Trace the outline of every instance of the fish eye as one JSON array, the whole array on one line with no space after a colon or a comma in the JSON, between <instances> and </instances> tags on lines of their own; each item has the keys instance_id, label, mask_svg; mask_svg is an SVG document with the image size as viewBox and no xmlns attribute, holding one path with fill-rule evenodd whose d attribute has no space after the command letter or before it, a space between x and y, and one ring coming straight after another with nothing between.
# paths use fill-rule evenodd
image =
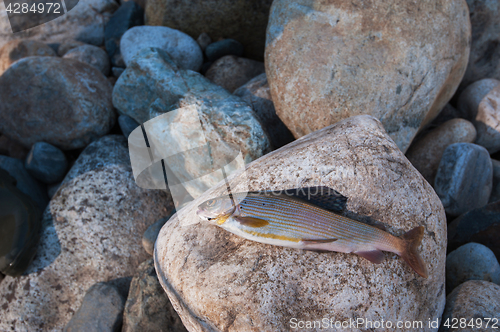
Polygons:
<instances>
[{"instance_id":1,"label":"fish eye","mask_svg":"<svg viewBox=\"0 0 500 332\"><path fill-rule=\"evenodd\" d=\"M209 207L214 205L215 203L215 199L210 199L212 200L207 201L207 206Z\"/></svg>"}]
</instances>

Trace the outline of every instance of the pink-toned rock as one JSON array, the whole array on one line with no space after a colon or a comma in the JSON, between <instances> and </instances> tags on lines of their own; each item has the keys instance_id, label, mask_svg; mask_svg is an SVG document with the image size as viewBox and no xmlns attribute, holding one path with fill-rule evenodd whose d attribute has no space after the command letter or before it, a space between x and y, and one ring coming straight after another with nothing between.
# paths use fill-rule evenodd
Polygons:
<instances>
[{"instance_id":1,"label":"pink-toned rock","mask_svg":"<svg viewBox=\"0 0 500 332\"><path fill-rule=\"evenodd\" d=\"M432 188L408 161L375 118L366 115L351 118L310 134L260 158L247 165L243 174L229 179L234 191L274 190L321 185L333 188L348 197L346 209L360 215L369 216L385 224L389 232L398 235L418 225L425 226L425 234L419 250L428 268L429 279L420 277L395 255L388 255L380 266L352 254L312 252L263 244L243 239L216 226L201 222L196 213L199 204L224 191L227 185L223 182L213 187L179 211L163 227L157 239L155 250L155 265L159 279L188 331L291 331L291 319L312 320L327 317L342 321L361 317L368 320L417 321L437 320L441 316L445 302L445 286L446 219L442 205ZM436 331L426 326L420 331Z\"/></svg>"},{"instance_id":2,"label":"pink-toned rock","mask_svg":"<svg viewBox=\"0 0 500 332\"><path fill-rule=\"evenodd\" d=\"M466 87L460 94L458 99L457 106L460 116L461 117L470 121L473 121L477 115L479 105L485 96L494 88L500 84L499 80L491 78L485 78L487 79L482 79L475 82Z\"/></svg>"},{"instance_id":3,"label":"pink-toned rock","mask_svg":"<svg viewBox=\"0 0 500 332\"><path fill-rule=\"evenodd\" d=\"M476 138L476 130L473 124L464 119L453 119L444 123L416 141L411 145L406 155L411 162L430 184L433 184L436 173L442 156L447 147L454 143L473 143Z\"/></svg>"},{"instance_id":4,"label":"pink-toned rock","mask_svg":"<svg viewBox=\"0 0 500 332\"><path fill-rule=\"evenodd\" d=\"M18 60L30 56L56 56L55 51L50 47L44 43L38 41L32 40L14 40L5 44L0 50L0 75L13 63Z\"/></svg>"},{"instance_id":5,"label":"pink-toned rock","mask_svg":"<svg viewBox=\"0 0 500 332\"><path fill-rule=\"evenodd\" d=\"M406 151L417 132L432 121L453 95L459 84L467 66L469 52L470 26L467 6L465 0L440 0L404 1L393 0L380 2L364 1L274 0L267 29L266 48L266 70L277 114L297 138L354 115L369 114L381 120L384 127L402 151Z\"/></svg>"},{"instance_id":6,"label":"pink-toned rock","mask_svg":"<svg viewBox=\"0 0 500 332\"><path fill-rule=\"evenodd\" d=\"M480 145L486 148L490 154L500 151L500 85L497 85L482 99L478 106L477 113L473 123L477 131L477 135L476 144Z\"/></svg>"}]
</instances>

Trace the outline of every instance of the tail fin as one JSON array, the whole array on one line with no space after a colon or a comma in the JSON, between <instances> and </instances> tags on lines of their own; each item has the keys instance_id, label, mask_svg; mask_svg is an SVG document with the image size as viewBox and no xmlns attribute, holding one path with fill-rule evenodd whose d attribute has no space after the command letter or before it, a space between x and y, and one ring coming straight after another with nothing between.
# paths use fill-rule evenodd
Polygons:
<instances>
[{"instance_id":1,"label":"tail fin","mask_svg":"<svg viewBox=\"0 0 500 332\"><path fill-rule=\"evenodd\" d=\"M412 269L414 269L416 273L425 278L429 277L428 276L427 269L425 264L417 251L423 237L424 230L424 226L418 226L403 235L404 246L402 251L400 255Z\"/></svg>"}]
</instances>

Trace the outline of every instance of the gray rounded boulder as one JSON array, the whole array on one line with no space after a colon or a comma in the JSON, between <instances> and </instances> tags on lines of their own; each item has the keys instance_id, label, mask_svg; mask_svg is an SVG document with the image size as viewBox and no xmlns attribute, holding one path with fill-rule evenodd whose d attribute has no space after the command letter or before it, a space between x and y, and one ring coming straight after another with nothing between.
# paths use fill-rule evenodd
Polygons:
<instances>
[{"instance_id":1,"label":"gray rounded boulder","mask_svg":"<svg viewBox=\"0 0 500 332\"><path fill-rule=\"evenodd\" d=\"M402 151L406 150L419 130L431 122L454 94L466 69L469 53L470 25L467 6L464 0L438 0L404 1L395 0L376 2L301 0L275 0L272 6L267 30L265 64L273 101L278 115L297 138L354 115L369 114L379 119L388 133Z\"/></svg>"},{"instance_id":2,"label":"gray rounded boulder","mask_svg":"<svg viewBox=\"0 0 500 332\"><path fill-rule=\"evenodd\" d=\"M428 280L420 277L395 255L387 254L382 264L374 264L356 255L331 252L321 253L268 245L246 240L217 227L200 221L196 213L199 204L225 190L226 183L220 183L180 210L162 228L156 242L154 258L159 280L187 329L193 331L289 331L291 319L308 320L330 317L348 321L357 317L373 320L421 320L427 322L430 317L435 320L441 316L445 303L445 276L446 220L441 203L432 188L413 167L386 133L378 120L369 116L356 116L310 134L256 160L245 167L245 173L229 177L229 182L234 191L274 190L321 185L335 189L348 198L346 209L354 214L369 216L385 225L388 232L398 236L419 225L426 227L419 250L429 272Z\"/></svg>"},{"instance_id":3,"label":"gray rounded boulder","mask_svg":"<svg viewBox=\"0 0 500 332\"><path fill-rule=\"evenodd\" d=\"M71 59L63 59L55 57L29 57L16 61L0 78L0 132L29 148L36 142L43 141L65 150L85 147L92 141L104 135L114 126L115 116L112 103L112 86L102 74L95 68L87 64Z\"/></svg>"}]
</instances>

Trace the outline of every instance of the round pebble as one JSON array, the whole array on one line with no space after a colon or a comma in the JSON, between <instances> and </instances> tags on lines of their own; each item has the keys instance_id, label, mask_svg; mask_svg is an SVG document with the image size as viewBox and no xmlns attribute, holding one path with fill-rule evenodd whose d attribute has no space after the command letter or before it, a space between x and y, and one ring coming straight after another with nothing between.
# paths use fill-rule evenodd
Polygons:
<instances>
[{"instance_id":1,"label":"round pebble","mask_svg":"<svg viewBox=\"0 0 500 332\"><path fill-rule=\"evenodd\" d=\"M60 149L50 144L43 142L38 142L33 145L25 161L25 167L31 175L40 181L47 184L53 184L59 182L63 179L68 166L68 163L64 154Z\"/></svg>"},{"instance_id":2,"label":"round pebble","mask_svg":"<svg viewBox=\"0 0 500 332\"><path fill-rule=\"evenodd\" d=\"M446 262L446 270L447 292L451 292L457 286L469 280L483 280L492 282L498 284L500 283L500 266L494 253L487 247L481 244L475 243L469 243L462 246L448 254Z\"/></svg>"},{"instance_id":3,"label":"round pebble","mask_svg":"<svg viewBox=\"0 0 500 332\"><path fill-rule=\"evenodd\" d=\"M67 52L65 54L63 57L73 59L86 63L95 67L105 76L108 76L110 71L110 61L107 52L100 48L96 46L90 45L84 45L73 48Z\"/></svg>"},{"instance_id":4,"label":"round pebble","mask_svg":"<svg viewBox=\"0 0 500 332\"><path fill-rule=\"evenodd\" d=\"M239 42L233 39L223 39L225 40L218 41L210 44L206 46L205 53L209 61L215 61L220 58L227 55L233 55L239 57L243 55L244 49L243 45Z\"/></svg>"}]
</instances>

